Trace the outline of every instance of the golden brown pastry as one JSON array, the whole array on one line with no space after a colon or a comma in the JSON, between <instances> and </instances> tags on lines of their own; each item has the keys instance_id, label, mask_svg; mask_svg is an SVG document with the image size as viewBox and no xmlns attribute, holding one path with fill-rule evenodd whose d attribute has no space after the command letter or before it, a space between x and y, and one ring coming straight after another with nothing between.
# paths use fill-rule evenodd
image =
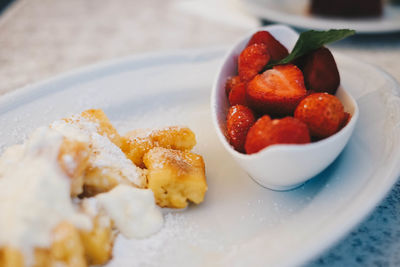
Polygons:
<instances>
[{"instance_id":1,"label":"golden brown pastry","mask_svg":"<svg viewBox=\"0 0 400 267\"><path fill-rule=\"evenodd\" d=\"M157 147L147 152L144 157L144 162L148 172L147 178L148 182L148 188L152 189L157 203L160 207L185 208L188 204L188 200L197 204L203 201L207 186L205 174L205 167L203 159L200 155L188 152Z\"/></svg>"}]
</instances>

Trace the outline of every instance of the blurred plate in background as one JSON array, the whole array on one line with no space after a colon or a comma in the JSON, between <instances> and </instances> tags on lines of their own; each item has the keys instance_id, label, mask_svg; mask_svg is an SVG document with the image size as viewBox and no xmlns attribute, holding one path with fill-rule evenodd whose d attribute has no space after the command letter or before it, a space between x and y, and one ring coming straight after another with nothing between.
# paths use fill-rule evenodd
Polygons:
<instances>
[{"instance_id":1,"label":"blurred plate in background","mask_svg":"<svg viewBox=\"0 0 400 267\"><path fill-rule=\"evenodd\" d=\"M358 33L369 34L386 33L400 31L400 7L386 4L384 8L383 16L378 18L360 18L356 19L330 18L311 15L308 10L310 0L241 0L242 3L245 10L258 17L266 20L291 25L295 27L308 29L321 30L325 30L335 28L348 28L356 30Z\"/></svg>"}]
</instances>

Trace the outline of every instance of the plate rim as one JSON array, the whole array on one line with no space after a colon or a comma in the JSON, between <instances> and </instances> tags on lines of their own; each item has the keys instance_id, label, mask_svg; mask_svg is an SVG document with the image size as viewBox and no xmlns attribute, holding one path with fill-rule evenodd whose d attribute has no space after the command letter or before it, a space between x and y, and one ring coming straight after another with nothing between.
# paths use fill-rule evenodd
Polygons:
<instances>
[{"instance_id":1,"label":"plate rim","mask_svg":"<svg viewBox=\"0 0 400 267\"><path fill-rule=\"evenodd\" d=\"M30 84L19 89L16 89L0 96L0 110L4 109L4 105L11 107L17 104L19 99L33 94L34 97L39 98L44 95L42 91L55 92L59 91L58 85L62 84L66 80L79 78L90 77L98 78L96 74L115 68L120 69L132 65L139 65L144 61L157 61L161 58L168 59L182 58L185 62L194 62L192 60L206 55L206 58L200 61L217 60L222 60L224 56L228 51L227 47L216 46L208 48L163 51L155 53L149 53L129 56L81 67L36 83ZM385 185L381 187L379 194L374 194L374 197L368 199L368 203L364 205L358 210L357 215L346 220L342 226L336 225L336 234L328 234L325 229L325 238L323 243L313 247L308 247L308 253L296 254L298 257L288 257L283 265L295 265L305 263L322 254L323 252L332 247L345 237L350 232L378 206L397 181L400 173L400 164L396 165L394 160L391 168L387 170L386 181ZM349 61L353 63L365 65L382 75L393 84L393 90L400 94L400 85L392 76L379 67L351 57L342 55L339 53L333 53L343 60ZM30 98L31 102L34 98Z\"/></svg>"},{"instance_id":2,"label":"plate rim","mask_svg":"<svg viewBox=\"0 0 400 267\"><path fill-rule=\"evenodd\" d=\"M350 219L348 219L341 224L341 227L336 226L332 230L329 235L326 230L322 233L326 239L317 246L315 247L313 251L299 256L301 260L300 262L296 261L292 261L290 256L285 265L290 266L303 263L304 264L316 258L346 238L347 235L352 231L378 207L389 193L400 178L400 150L395 154L398 155L392 162L392 168L385 170L385 185L380 187L378 193L373 194L373 197L368 198L364 198L364 205L359 205L357 215L349 216ZM400 96L400 83L395 78L380 67L355 58L338 53L333 52L334 56L340 58L338 61L342 60L351 62L351 64L360 64L368 67L372 70L381 75L391 84L391 95L393 95L393 91L397 92ZM346 209L347 213L351 213L354 208ZM366 193L365 189L362 193ZM335 235L331 233L335 231Z\"/></svg>"},{"instance_id":3,"label":"plate rim","mask_svg":"<svg viewBox=\"0 0 400 267\"><path fill-rule=\"evenodd\" d=\"M5 112L3 110L10 106L15 105L18 98L23 98L26 94L31 95L43 91L47 91L47 93L56 93L61 89L56 87L69 80L85 80L94 74L98 75L102 73L113 74L107 72L113 69L130 69L135 65L139 68L143 68L140 64L141 62L156 61L158 65L161 58L168 64L168 59L173 58L173 59L180 58L184 62L191 62L193 61L188 59L197 59L206 54L207 58L199 61L204 61L212 59L221 59L228 47L225 45L216 45L205 48L179 49L163 50L155 52L149 52L129 55L101 61L71 69L48 77L44 79L40 80L20 86L0 94L0 114ZM46 90L44 89L47 87L51 87Z\"/></svg>"}]
</instances>

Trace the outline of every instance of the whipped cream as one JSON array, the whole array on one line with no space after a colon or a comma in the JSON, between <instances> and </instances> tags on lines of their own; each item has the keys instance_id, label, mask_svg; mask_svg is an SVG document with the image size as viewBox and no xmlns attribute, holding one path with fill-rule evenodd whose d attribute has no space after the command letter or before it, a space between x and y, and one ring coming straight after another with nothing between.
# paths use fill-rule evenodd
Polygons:
<instances>
[{"instance_id":1,"label":"whipped cream","mask_svg":"<svg viewBox=\"0 0 400 267\"><path fill-rule=\"evenodd\" d=\"M142 170L130 162L123 152L106 136L99 134L98 124L76 114L67 122L63 120L54 122L51 126L37 129L24 144L11 146L0 157L0 247L8 246L18 249L24 256L25 266L31 266L34 262L34 249L38 247L46 248L51 246L52 240L52 232L62 222L67 221L79 229L86 230L92 229L92 220L96 217L101 218L100 222L104 227L108 227L112 220L116 228L127 238L143 238L157 232L163 226L163 217L159 207L155 203L153 192L148 189L139 189L132 186L140 186L143 178ZM65 139L88 143L92 152L89 158L89 167L105 170L109 167L118 168L123 175L118 179L121 184L110 191L85 200L71 199L70 194L70 179L60 166L59 159L67 166L73 168L76 164L73 158L68 155L59 158L60 147Z\"/></svg>"},{"instance_id":2,"label":"whipped cream","mask_svg":"<svg viewBox=\"0 0 400 267\"><path fill-rule=\"evenodd\" d=\"M98 201L99 206L104 209L106 213L114 222L118 230L127 238L143 238L151 235L159 231L163 224L163 217L159 207L155 203L153 192L149 189L140 189L125 185L119 185L107 193L100 194L95 197Z\"/></svg>"},{"instance_id":3,"label":"whipped cream","mask_svg":"<svg viewBox=\"0 0 400 267\"><path fill-rule=\"evenodd\" d=\"M0 159L0 246L10 246L21 250L25 257L26 264L30 265L33 260L33 247L48 247L52 244L51 233L58 224L64 221L68 221L80 229L90 229L92 225L89 217L77 211L70 198L70 183L69 179L60 167L57 161L60 146L64 137L59 133L46 127L37 129L24 145L16 145L7 149Z\"/></svg>"}]
</instances>

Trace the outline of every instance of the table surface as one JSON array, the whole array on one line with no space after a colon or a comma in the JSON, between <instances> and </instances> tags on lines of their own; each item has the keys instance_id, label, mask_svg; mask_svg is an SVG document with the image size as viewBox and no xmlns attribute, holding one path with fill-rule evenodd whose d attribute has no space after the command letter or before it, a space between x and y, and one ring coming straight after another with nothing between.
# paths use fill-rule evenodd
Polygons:
<instances>
[{"instance_id":1,"label":"table surface","mask_svg":"<svg viewBox=\"0 0 400 267\"><path fill-rule=\"evenodd\" d=\"M132 0L71 0L65 1L43 0L17 0L0 17L0 94L15 90L21 87L78 67L102 61L139 53L226 45L227 47L248 31L253 22L258 23L252 18L247 19L247 27L241 27L231 21L197 15L182 7L182 0L150 0L146 1ZM305 266L400 266L400 191L400 183L397 183L387 197L367 218L339 243ZM400 81L400 33L356 36L332 45L333 50L379 66Z\"/></svg>"}]
</instances>

